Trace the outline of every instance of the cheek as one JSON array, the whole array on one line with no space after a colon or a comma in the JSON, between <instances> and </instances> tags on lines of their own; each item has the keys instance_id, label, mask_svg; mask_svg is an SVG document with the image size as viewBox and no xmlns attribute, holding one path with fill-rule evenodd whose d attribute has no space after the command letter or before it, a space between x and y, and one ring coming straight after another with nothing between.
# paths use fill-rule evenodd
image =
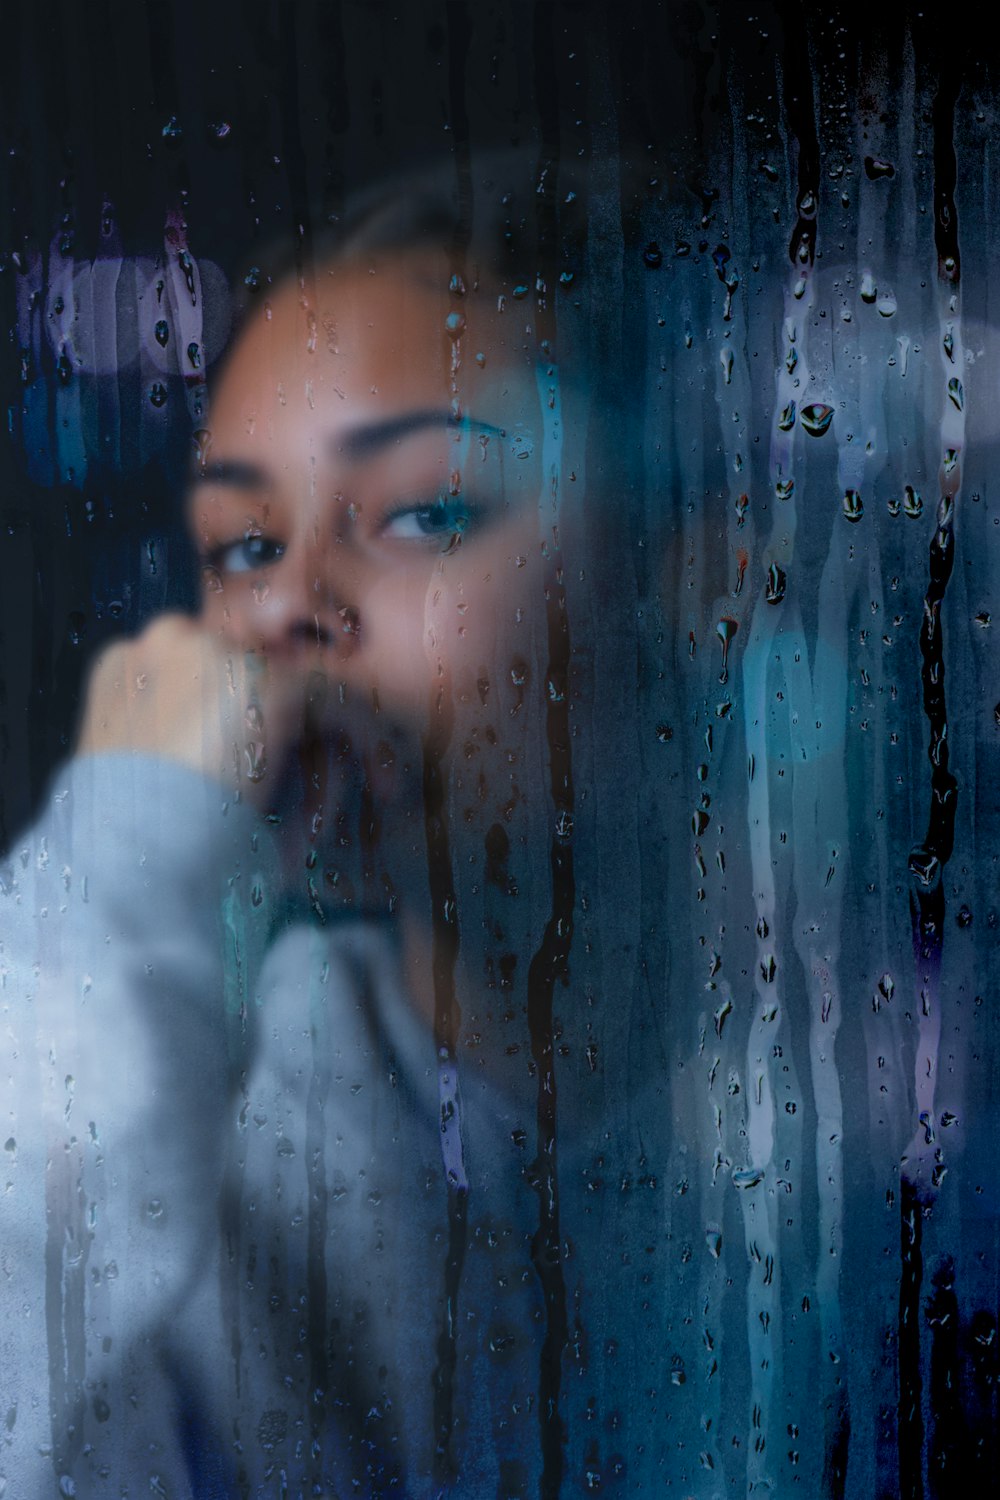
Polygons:
<instances>
[{"instance_id":1,"label":"cheek","mask_svg":"<svg viewBox=\"0 0 1000 1500\"><path fill-rule=\"evenodd\" d=\"M368 583L361 606L361 641L356 663L357 674L369 679L387 708L407 714L422 713L428 701L437 673L436 657L430 634L427 607L429 592L427 575L413 576L401 572L387 574Z\"/></svg>"},{"instance_id":2,"label":"cheek","mask_svg":"<svg viewBox=\"0 0 1000 1500\"><path fill-rule=\"evenodd\" d=\"M439 588L428 602L428 622L439 654L448 671L456 695L462 699L481 693L484 680L493 683L506 679L515 665L532 653L540 619L544 628L544 589L536 535L525 538L516 535L490 551L480 550L445 567Z\"/></svg>"},{"instance_id":3,"label":"cheek","mask_svg":"<svg viewBox=\"0 0 1000 1500\"><path fill-rule=\"evenodd\" d=\"M202 578L200 619L205 628L221 637L228 644L247 649L256 649L259 632L255 615L255 602L249 588L230 583L223 585L217 574L207 572Z\"/></svg>"},{"instance_id":4,"label":"cheek","mask_svg":"<svg viewBox=\"0 0 1000 1500\"><path fill-rule=\"evenodd\" d=\"M438 686L448 684L454 695L464 698L485 676L491 681L510 672L511 661L529 652L536 616L544 610L541 571L531 557L506 548L495 558L478 549L435 565L429 576L383 578L369 587L363 613L364 650L360 655L382 698L400 708L424 710Z\"/></svg>"}]
</instances>

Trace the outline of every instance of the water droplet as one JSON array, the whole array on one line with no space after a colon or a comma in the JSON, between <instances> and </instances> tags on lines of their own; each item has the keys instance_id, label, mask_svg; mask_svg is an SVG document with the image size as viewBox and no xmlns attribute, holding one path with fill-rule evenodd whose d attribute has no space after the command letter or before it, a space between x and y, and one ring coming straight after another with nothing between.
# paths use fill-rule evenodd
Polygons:
<instances>
[{"instance_id":1,"label":"water droplet","mask_svg":"<svg viewBox=\"0 0 1000 1500\"><path fill-rule=\"evenodd\" d=\"M737 516L737 526L742 527L745 521L746 515L749 503L749 497L747 493L742 493L737 499L735 503L735 508Z\"/></svg>"},{"instance_id":2,"label":"water droplet","mask_svg":"<svg viewBox=\"0 0 1000 1500\"><path fill-rule=\"evenodd\" d=\"M954 362L954 338L952 325L948 325L942 340L942 344L949 361Z\"/></svg>"},{"instance_id":3,"label":"water droplet","mask_svg":"<svg viewBox=\"0 0 1000 1500\"><path fill-rule=\"evenodd\" d=\"M785 407L778 417L778 426L781 431L789 431L794 425L796 417L796 402L790 401Z\"/></svg>"},{"instance_id":4,"label":"water droplet","mask_svg":"<svg viewBox=\"0 0 1000 1500\"><path fill-rule=\"evenodd\" d=\"M786 590L786 573L773 561L768 570L765 595L768 604L778 604L784 599Z\"/></svg>"},{"instance_id":5,"label":"water droplet","mask_svg":"<svg viewBox=\"0 0 1000 1500\"><path fill-rule=\"evenodd\" d=\"M669 725L662 723L657 725L656 730L656 734L657 740L661 743L667 743L671 741L673 737L673 728Z\"/></svg>"},{"instance_id":6,"label":"water droplet","mask_svg":"<svg viewBox=\"0 0 1000 1500\"><path fill-rule=\"evenodd\" d=\"M764 1178L764 1172L758 1168L748 1167L735 1169L732 1174L733 1185L741 1189L750 1189L760 1184Z\"/></svg>"},{"instance_id":7,"label":"water droplet","mask_svg":"<svg viewBox=\"0 0 1000 1500\"><path fill-rule=\"evenodd\" d=\"M162 383L158 382L152 385L149 392L149 401L157 409L161 408L167 401L167 389Z\"/></svg>"},{"instance_id":8,"label":"water droplet","mask_svg":"<svg viewBox=\"0 0 1000 1500\"><path fill-rule=\"evenodd\" d=\"M960 929L966 929L972 925L973 919L973 915L971 910L968 905L963 903L956 914L956 923ZM942 1124L947 1122L942 1118Z\"/></svg>"},{"instance_id":9,"label":"water droplet","mask_svg":"<svg viewBox=\"0 0 1000 1500\"><path fill-rule=\"evenodd\" d=\"M791 496L794 490L795 483L793 478L779 479L776 481L775 488L776 497L780 500L788 500Z\"/></svg>"},{"instance_id":10,"label":"water droplet","mask_svg":"<svg viewBox=\"0 0 1000 1500\"><path fill-rule=\"evenodd\" d=\"M560 284L564 286L568 286L572 284L576 274L568 268L561 271L558 279Z\"/></svg>"},{"instance_id":11,"label":"water droplet","mask_svg":"<svg viewBox=\"0 0 1000 1500\"><path fill-rule=\"evenodd\" d=\"M466 320L464 314L457 311L449 313L445 320L445 328L447 333L450 338L455 339L459 338L464 331L466 326Z\"/></svg>"},{"instance_id":12,"label":"water droplet","mask_svg":"<svg viewBox=\"0 0 1000 1500\"><path fill-rule=\"evenodd\" d=\"M161 319L157 321L154 330L154 335L157 342L161 347L165 347L169 339L169 327L166 319Z\"/></svg>"},{"instance_id":13,"label":"water droplet","mask_svg":"<svg viewBox=\"0 0 1000 1500\"><path fill-rule=\"evenodd\" d=\"M261 272L260 268L256 266L251 266L244 277L244 284L251 292L255 292L259 289L261 276Z\"/></svg>"},{"instance_id":14,"label":"water droplet","mask_svg":"<svg viewBox=\"0 0 1000 1500\"><path fill-rule=\"evenodd\" d=\"M198 466L203 468L207 460L207 455L211 442L211 434L209 430L204 428L197 428L192 435L192 439L195 449Z\"/></svg>"},{"instance_id":15,"label":"water droplet","mask_svg":"<svg viewBox=\"0 0 1000 1500\"><path fill-rule=\"evenodd\" d=\"M845 493L842 504L844 516L849 522L856 523L863 517L863 503L859 492L854 489L848 489Z\"/></svg>"},{"instance_id":16,"label":"water droplet","mask_svg":"<svg viewBox=\"0 0 1000 1500\"><path fill-rule=\"evenodd\" d=\"M731 349L727 348L720 353L720 360L724 375L724 380L727 385L731 383L731 379L733 366L733 354Z\"/></svg>"},{"instance_id":17,"label":"water droplet","mask_svg":"<svg viewBox=\"0 0 1000 1500\"><path fill-rule=\"evenodd\" d=\"M202 360L200 348L197 342L191 341L187 348L187 355L190 363L193 369L198 370L201 368Z\"/></svg>"},{"instance_id":18,"label":"water droplet","mask_svg":"<svg viewBox=\"0 0 1000 1500\"><path fill-rule=\"evenodd\" d=\"M87 625L86 617L81 611L72 611L68 618L70 644L75 646L80 645L86 635Z\"/></svg>"},{"instance_id":19,"label":"water droplet","mask_svg":"<svg viewBox=\"0 0 1000 1500\"><path fill-rule=\"evenodd\" d=\"M957 410L962 411L964 407L964 390L961 382L956 376L949 379L947 388L949 397L955 406Z\"/></svg>"},{"instance_id":20,"label":"water droplet","mask_svg":"<svg viewBox=\"0 0 1000 1500\"><path fill-rule=\"evenodd\" d=\"M924 887L929 887L934 884L938 876L940 868L940 861L937 855L922 846L917 846L912 850L908 860L908 869Z\"/></svg>"},{"instance_id":21,"label":"water droplet","mask_svg":"<svg viewBox=\"0 0 1000 1500\"><path fill-rule=\"evenodd\" d=\"M712 1229L705 1232L705 1239L707 1248L712 1257L717 1260L720 1258L722 1246L722 1234Z\"/></svg>"},{"instance_id":22,"label":"water droplet","mask_svg":"<svg viewBox=\"0 0 1000 1500\"><path fill-rule=\"evenodd\" d=\"M819 437L827 432L831 424L834 413L834 409L830 406L820 403L812 403L802 409L800 414L802 427L810 436Z\"/></svg>"},{"instance_id":23,"label":"water droplet","mask_svg":"<svg viewBox=\"0 0 1000 1500\"><path fill-rule=\"evenodd\" d=\"M890 318L897 312L897 301L893 293L889 292L879 296L877 303L877 312L884 318Z\"/></svg>"},{"instance_id":24,"label":"water droplet","mask_svg":"<svg viewBox=\"0 0 1000 1500\"><path fill-rule=\"evenodd\" d=\"M230 122L223 120L209 122L207 129L209 138L215 143L221 143L227 141L231 134L232 128Z\"/></svg>"},{"instance_id":25,"label":"water droplet","mask_svg":"<svg viewBox=\"0 0 1000 1500\"><path fill-rule=\"evenodd\" d=\"M921 496L911 485L905 485L903 509L907 517L915 519L921 515L923 507Z\"/></svg>"},{"instance_id":26,"label":"water droplet","mask_svg":"<svg viewBox=\"0 0 1000 1500\"><path fill-rule=\"evenodd\" d=\"M773 983L776 973L776 962L773 954L767 954L760 964L760 971L762 979L766 983Z\"/></svg>"},{"instance_id":27,"label":"water droplet","mask_svg":"<svg viewBox=\"0 0 1000 1500\"><path fill-rule=\"evenodd\" d=\"M652 241L648 243L643 251L643 260L645 265L649 268L654 269L658 269L662 264L663 257L661 249L656 241Z\"/></svg>"},{"instance_id":28,"label":"water droplet","mask_svg":"<svg viewBox=\"0 0 1000 1500\"><path fill-rule=\"evenodd\" d=\"M684 258L691 254L691 244L684 239L677 239L675 243L674 255L678 258Z\"/></svg>"},{"instance_id":29,"label":"water droplet","mask_svg":"<svg viewBox=\"0 0 1000 1500\"><path fill-rule=\"evenodd\" d=\"M738 629L738 621L729 616L723 616L717 623L716 632L721 641L722 649L722 669L719 680L722 684L728 681L728 654L730 644Z\"/></svg>"},{"instance_id":30,"label":"water droplet","mask_svg":"<svg viewBox=\"0 0 1000 1500\"><path fill-rule=\"evenodd\" d=\"M523 300L528 296L529 288L526 284L518 284L513 288L512 295L515 300Z\"/></svg>"},{"instance_id":31,"label":"water droplet","mask_svg":"<svg viewBox=\"0 0 1000 1500\"><path fill-rule=\"evenodd\" d=\"M574 820L571 814L563 810L557 816L555 823L555 837L561 842L568 842L572 836L574 824Z\"/></svg>"},{"instance_id":32,"label":"water droplet","mask_svg":"<svg viewBox=\"0 0 1000 1500\"><path fill-rule=\"evenodd\" d=\"M177 145L184 134L175 116L171 116L162 129L161 135L168 145Z\"/></svg>"},{"instance_id":33,"label":"water droplet","mask_svg":"<svg viewBox=\"0 0 1000 1500\"><path fill-rule=\"evenodd\" d=\"M789 375L793 373L798 361L798 356L794 347L790 346L786 355L785 364L786 369Z\"/></svg>"},{"instance_id":34,"label":"water droplet","mask_svg":"<svg viewBox=\"0 0 1000 1500\"><path fill-rule=\"evenodd\" d=\"M871 271L865 271L862 276L860 287L860 295L863 302L869 305L875 304L877 295L877 291Z\"/></svg>"},{"instance_id":35,"label":"water droplet","mask_svg":"<svg viewBox=\"0 0 1000 1500\"><path fill-rule=\"evenodd\" d=\"M195 264L187 251L181 251L177 258L177 262L183 276L192 309L198 302L198 294L195 289Z\"/></svg>"},{"instance_id":36,"label":"water droplet","mask_svg":"<svg viewBox=\"0 0 1000 1500\"><path fill-rule=\"evenodd\" d=\"M945 473L950 475L954 470L958 462L958 453L956 449L952 448L947 448L943 456L943 468Z\"/></svg>"}]
</instances>

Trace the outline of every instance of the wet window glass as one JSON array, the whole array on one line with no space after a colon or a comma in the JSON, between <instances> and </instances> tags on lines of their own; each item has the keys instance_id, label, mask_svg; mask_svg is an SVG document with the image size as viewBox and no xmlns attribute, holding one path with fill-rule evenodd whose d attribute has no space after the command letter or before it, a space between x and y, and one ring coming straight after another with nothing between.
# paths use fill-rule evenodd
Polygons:
<instances>
[{"instance_id":1,"label":"wet window glass","mask_svg":"<svg viewBox=\"0 0 1000 1500\"><path fill-rule=\"evenodd\" d=\"M1000 688L992 640L1000 553L993 295L997 90L987 42L960 39L931 6L874 14L779 4L254 4L34 7L4 15L0 275L4 324L0 626L0 1182L0 1494L12 1497L685 1495L948 1496L985 1488L997 1462L997 974Z\"/></svg>"}]
</instances>

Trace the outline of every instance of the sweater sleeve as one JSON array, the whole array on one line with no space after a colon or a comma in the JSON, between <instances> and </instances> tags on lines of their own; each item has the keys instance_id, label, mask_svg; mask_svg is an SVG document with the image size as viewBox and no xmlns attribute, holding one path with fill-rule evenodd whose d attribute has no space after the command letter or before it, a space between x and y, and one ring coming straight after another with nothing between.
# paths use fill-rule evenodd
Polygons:
<instances>
[{"instance_id":1,"label":"sweater sleeve","mask_svg":"<svg viewBox=\"0 0 1000 1500\"><path fill-rule=\"evenodd\" d=\"M142 1369L128 1370L122 1350L143 1350L142 1330L162 1326L196 1281L206 1246L218 1240L218 1205L225 1154L221 1147L250 1048L254 989L269 922L275 863L267 829L247 808L227 802L223 789L172 763L120 754L71 761L58 778L43 817L10 853L0 872L0 1102L3 1111L0 1255L0 1473L14 1495L69 1495L79 1465L111 1482L126 1458L112 1449L126 1429L142 1432L148 1455L156 1446L156 1412L142 1413Z\"/></svg>"}]
</instances>

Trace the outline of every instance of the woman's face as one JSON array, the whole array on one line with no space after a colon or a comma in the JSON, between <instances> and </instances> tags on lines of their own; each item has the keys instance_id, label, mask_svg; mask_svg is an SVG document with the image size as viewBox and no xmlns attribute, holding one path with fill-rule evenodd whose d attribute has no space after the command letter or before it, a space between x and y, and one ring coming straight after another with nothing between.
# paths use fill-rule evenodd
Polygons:
<instances>
[{"instance_id":1,"label":"woman's face","mask_svg":"<svg viewBox=\"0 0 1000 1500\"><path fill-rule=\"evenodd\" d=\"M224 372L212 404L210 440L190 495L190 523L203 565L203 619L236 647L266 654L273 663L315 666L355 710L385 714L402 727L422 730L436 694L473 695L530 648L533 620L542 606L541 535L551 524L539 509L547 381L541 380L522 308L499 312L495 294L451 292L444 260L396 257L369 267L335 267L317 275L314 294L288 281L255 311Z\"/></svg>"}]
</instances>

